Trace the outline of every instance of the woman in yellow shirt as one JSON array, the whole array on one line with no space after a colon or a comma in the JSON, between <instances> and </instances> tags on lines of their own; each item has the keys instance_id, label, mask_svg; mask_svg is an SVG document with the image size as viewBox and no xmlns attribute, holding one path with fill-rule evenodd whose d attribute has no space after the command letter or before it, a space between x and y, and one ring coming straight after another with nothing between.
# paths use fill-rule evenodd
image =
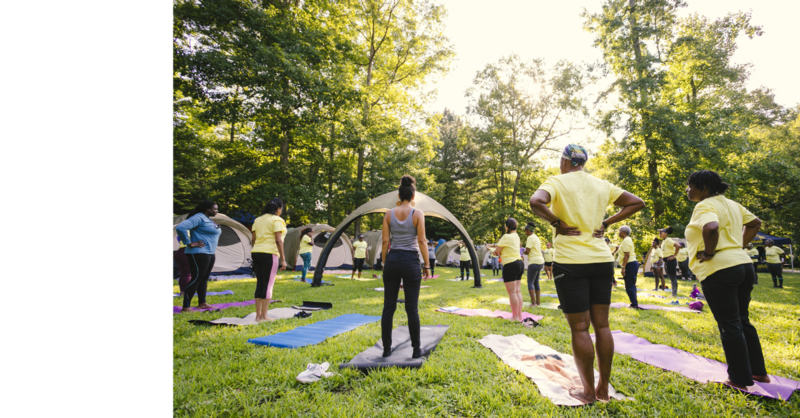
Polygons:
<instances>
[{"instance_id":1,"label":"woman in yellow shirt","mask_svg":"<svg viewBox=\"0 0 800 418\"><path fill-rule=\"evenodd\" d=\"M512 320L522 321L522 307L523 301L521 291L521 280L524 269L524 264L522 260L520 248L520 238L516 231L518 226L517 221L512 218L508 218L504 225L506 232L498 242L494 254L499 255L503 261L502 275L505 286L508 293L512 311Z\"/></svg>"},{"instance_id":2,"label":"woman in yellow shirt","mask_svg":"<svg viewBox=\"0 0 800 418\"><path fill-rule=\"evenodd\" d=\"M554 254L554 250L552 248L552 243L548 241L546 244L546 248L543 252L544 264L544 269L547 276L547 280L553 280L553 274L552 270Z\"/></svg>"},{"instance_id":3,"label":"woman in yellow shirt","mask_svg":"<svg viewBox=\"0 0 800 418\"><path fill-rule=\"evenodd\" d=\"M689 267L689 254L685 243L679 243L675 244L679 247L679 250L676 259L681 272L682 280L693 280L693 275Z\"/></svg>"},{"instance_id":4,"label":"woman in yellow shirt","mask_svg":"<svg viewBox=\"0 0 800 418\"><path fill-rule=\"evenodd\" d=\"M287 229L285 222L280 216L284 207L282 199L276 197L266 204L261 216L256 219L252 227L253 234L252 238L254 245L251 251L251 257L253 261L253 269L257 279L257 284L255 292L256 310L256 322L273 321L268 316L268 310L271 302L274 284L278 268L284 271L287 267L283 245L284 235Z\"/></svg>"},{"instance_id":5,"label":"woman in yellow shirt","mask_svg":"<svg viewBox=\"0 0 800 418\"><path fill-rule=\"evenodd\" d=\"M524 252L528 257L528 270L527 274L529 294L531 298L531 306L540 306L540 290L539 277L544 263L544 259L542 253L540 240L534 232L535 226L534 222L528 222L524 229L527 236L526 245Z\"/></svg>"},{"instance_id":6,"label":"woman in yellow shirt","mask_svg":"<svg viewBox=\"0 0 800 418\"><path fill-rule=\"evenodd\" d=\"M660 247L660 240L656 237L652 243L652 248L650 257L651 263L651 270L655 278L655 288L652 290L661 290L666 289L663 271L663 253Z\"/></svg>"},{"instance_id":7,"label":"woman in yellow shirt","mask_svg":"<svg viewBox=\"0 0 800 418\"><path fill-rule=\"evenodd\" d=\"M311 265L312 259L312 253L313 245L311 235L312 237L312 228L306 228L301 231L301 239L298 252L299 255L303 261L302 276L302 281L305 282L307 273Z\"/></svg>"},{"instance_id":8,"label":"woman in yellow shirt","mask_svg":"<svg viewBox=\"0 0 800 418\"><path fill-rule=\"evenodd\" d=\"M659 230L660 239L662 240L661 248L666 274L671 280L672 297L677 297L678 282L677 277L677 261L676 257L680 247L676 246L674 240L668 236L673 233L673 228L670 226Z\"/></svg>"},{"instance_id":9,"label":"woman in yellow shirt","mask_svg":"<svg viewBox=\"0 0 800 418\"><path fill-rule=\"evenodd\" d=\"M781 248L774 246L774 241L770 239L765 241L765 253L767 266L772 277L774 285L773 287L779 288L783 288L782 266L781 255L785 254Z\"/></svg>"},{"instance_id":10,"label":"woman in yellow shirt","mask_svg":"<svg viewBox=\"0 0 800 418\"><path fill-rule=\"evenodd\" d=\"M459 241L459 250L460 254L459 259L460 273L460 277L462 281L468 281L470 278L471 258L467 248L463 241ZM466 271L466 277L465 274L465 269Z\"/></svg>"},{"instance_id":11,"label":"woman in yellow shirt","mask_svg":"<svg viewBox=\"0 0 800 418\"><path fill-rule=\"evenodd\" d=\"M769 383L760 341L756 329L749 321L749 306L755 273L751 260L743 248L756 236L762 222L743 206L725 197L724 193L729 187L714 171L704 170L690 174L686 191L690 201L697 202L685 233L689 248L690 266L700 280L704 296L718 325L728 368L729 384L743 390L757 381Z\"/></svg>"},{"instance_id":12,"label":"woman in yellow shirt","mask_svg":"<svg viewBox=\"0 0 800 418\"><path fill-rule=\"evenodd\" d=\"M552 176L542 183L528 202L534 213L555 228L554 244L555 248L553 271L556 288L561 306L571 330L573 354L584 389L571 391L571 395L585 403L609 399L608 388L614 352L613 340L609 326L608 317L614 273L614 259L603 239L607 227L631 216L645 207L643 200L606 181L597 178L583 171L588 155L583 146L568 144L562 153L560 167L561 175ZM589 332L590 323L595 330L599 378L595 388L593 364L595 351ZM608 206L612 204L623 209L605 220Z\"/></svg>"},{"instance_id":13,"label":"woman in yellow shirt","mask_svg":"<svg viewBox=\"0 0 800 418\"><path fill-rule=\"evenodd\" d=\"M353 270L351 276L351 280L354 279L355 274L357 269L358 273L358 278L360 279L364 264L368 256L368 244L364 240L363 234L359 234L358 239L353 245L354 252L353 255Z\"/></svg>"}]
</instances>

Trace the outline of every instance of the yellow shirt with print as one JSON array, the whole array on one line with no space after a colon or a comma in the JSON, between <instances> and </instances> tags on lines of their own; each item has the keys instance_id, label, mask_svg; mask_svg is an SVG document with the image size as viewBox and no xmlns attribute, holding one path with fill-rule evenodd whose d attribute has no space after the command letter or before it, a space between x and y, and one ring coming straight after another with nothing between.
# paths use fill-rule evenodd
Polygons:
<instances>
[{"instance_id":1,"label":"yellow shirt with print","mask_svg":"<svg viewBox=\"0 0 800 418\"><path fill-rule=\"evenodd\" d=\"M758 263L759 252L756 248L752 248L752 249L746 251L751 258L753 262L754 263Z\"/></svg>"},{"instance_id":2,"label":"yellow shirt with print","mask_svg":"<svg viewBox=\"0 0 800 418\"><path fill-rule=\"evenodd\" d=\"M782 249L773 245L772 247L765 247L766 263L771 264L781 264L780 255L786 253Z\"/></svg>"},{"instance_id":3,"label":"yellow shirt with print","mask_svg":"<svg viewBox=\"0 0 800 418\"><path fill-rule=\"evenodd\" d=\"M742 237L743 225L755 219L755 215L738 203L728 199L723 195L706 198L695 206L690 222L686 229L686 238L688 242L689 262L690 268L700 281L720 270L738 265L752 262L749 256L742 248ZM703 226L711 222L719 222L718 242L715 251L715 255L711 260L700 263L696 256L705 249L702 234Z\"/></svg>"},{"instance_id":4,"label":"yellow shirt with print","mask_svg":"<svg viewBox=\"0 0 800 418\"><path fill-rule=\"evenodd\" d=\"M659 248L654 248L651 254L651 262L655 263L656 261L657 263L660 258L663 258L663 253L661 249Z\"/></svg>"},{"instance_id":5,"label":"yellow shirt with print","mask_svg":"<svg viewBox=\"0 0 800 418\"><path fill-rule=\"evenodd\" d=\"M528 256L528 260L529 264L543 264L545 260L542 254L541 245L540 240L536 234L531 234L526 241L526 248L530 249Z\"/></svg>"},{"instance_id":6,"label":"yellow shirt with print","mask_svg":"<svg viewBox=\"0 0 800 418\"><path fill-rule=\"evenodd\" d=\"M366 258L367 243L364 241L356 241L353 245L355 258Z\"/></svg>"},{"instance_id":7,"label":"yellow shirt with print","mask_svg":"<svg viewBox=\"0 0 800 418\"><path fill-rule=\"evenodd\" d=\"M635 249L633 241L631 237L627 235L623 240L617 253L617 259L621 264L624 260L624 255L626 252L629 253L628 262L629 263L637 261L635 253Z\"/></svg>"},{"instance_id":8,"label":"yellow shirt with print","mask_svg":"<svg viewBox=\"0 0 800 418\"><path fill-rule=\"evenodd\" d=\"M663 258L667 258L675 255L675 242L672 238L668 237L662 242L661 249Z\"/></svg>"},{"instance_id":9,"label":"yellow shirt with print","mask_svg":"<svg viewBox=\"0 0 800 418\"><path fill-rule=\"evenodd\" d=\"M508 234L504 234L496 245L502 247L500 256L504 265L522 259L520 255L520 239L518 233L512 233Z\"/></svg>"},{"instance_id":10,"label":"yellow shirt with print","mask_svg":"<svg viewBox=\"0 0 800 418\"><path fill-rule=\"evenodd\" d=\"M678 254L675 259L680 263L681 263L688 259L689 255L688 250L685 248L680 248Z\"/></svg>"},{"instance_id":11,"label":"yellow shirt with print","mask_svg":"<svg viewBox=\"0 0 800 418\"><path fill-rule=\"evenodd\" d=\"M312 242L311 238L307 235L303 235L299 245L299 249L298 254L303 254L312 252Z\"/></svg>"},{"instance_id":12,"label":"yellow shirt with print","mask_svg":"<svg viewBox=\"0 0 800 418\"><path fill-rule=\"evenodd\" d=\"M543 254L544 262L552 262L553 260L553 250L548 248L544 249L546 250L543 250Z\"/></svg>"},{"instance_id":13,"label":"yellow shirt with print","mask_svg":"<svg viewBox=\"0 0 800 418\"><path fill-rule=\"evenodd\" d=\"M269 254L280 255L275 238L275 232L285 232L281 236L281 242L283 242L287 228L284 220L278 216L270 214L266 214L257 218L253 224L252 229L256 234L256 241L251 251L254 253L265 253Z\"/></svg>"},{"instance_id":14,"label":"yellow shirt with print","mask_svg":"<svg viewBox=\"0 0 800 418\"><path fill-rule=\"evenodd\" d=\"M569 226L576 227L582 232L580 236L557 235L553 241L556 252L554 258L555 262L566 264L584 264L610 262L615 261L603 238L596 238L592 236L594 230L600 228L605 216L607 207L617 200L625 191L605 180L599 179L582 171L577 171L550 177L538 188L548 192L551 200L551 211L561 220Z\"/></svg>"},{"instance_id":15,"label":"yellow shirt with print","mask_svg":"<svg viewBox=\"0 0 800 418\"><path fill-rule=\"evenodd\" d=\"M470 261L471 259L470 255L466 246L464 245L460 245L459 248L460 253L460 257L459 260L462 261Z\"/></svg>"}]
</instances>

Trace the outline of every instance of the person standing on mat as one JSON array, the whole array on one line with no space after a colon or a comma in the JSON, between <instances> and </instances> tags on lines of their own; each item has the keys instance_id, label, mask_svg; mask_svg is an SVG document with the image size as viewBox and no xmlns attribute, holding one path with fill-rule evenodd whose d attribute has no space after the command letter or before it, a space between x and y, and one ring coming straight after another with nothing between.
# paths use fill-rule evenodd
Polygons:
<instances>
[{"instance_id":1,"label":"person standing on mat","mask_svg":"<svg viewBox=\"0 0 800 418\"><path fill-rule=\"evenodd\" d=\"M306 228L301 231L301 238L298 251L299 255L303 261L302 276L302 281L306 282L306 277L312 262L312 255L313 245L311 236L313 231L312 228Z\"/></svg>"},{"instance_id":2,"label":"person standing on mat","mask_svg":"<svg viewBox=\"0 0 800 418\"><path fill-rule=\"evenodd\" d=\"M589 155L582 146L571 144L565 147L561 157L560 170L562 174L550 177L540 185L529 201L530 206L534 213L555 228L554 244L555 250L553 271L557 293L571 332L573 356L584 388L570 390L571 395L585 403L609 399L608 389L614 351L614 343L609 326L608 317L614 273L614 260L603 238L609 226L630 217L644 207L644 202L634 195L604 180L599 179L583 171ZM599 379L595 387L593 366L595 351L589 332L590 323L595 332L599 374ZM611 204L622 209L618 213L604 220L607 208Z\"/></svg>"},{"instance_id":3,"label":"person standing on mat","mask_svg":"<svg viewBox=\"0 0 800 418\"><path fill-rule=\"evenodd\" d=\"M680 247L676 258L678 262L678 266L680 269L683 280L692 280L692 273L689 267L689 254L685 243L677 243L676 245Z\"/></svg>"},{"instance_id":4,"label":"person standing on mat","mask_svg":"<svg viewBox=\"0 0 800 418\"><path fill-rule=\"evenodd\" d=\"M353 245L354 252L353 265L353 270L351 276L351 281L354 277L357 270L358 272L358 277L360 280L363 267L368 254L368 244L364 241L363 234L359 234L358 239Z\"/></svg>"},{"instance_id":5,"label":"person standing on mat","mask_svg":"<svg viewBox=\"0 0 800 418\"><path fill-rule=\"evenodd\" d=\"M774 246L774 241L768 238L765 242L765 253L767 266L772 278L773 283L775 288L783 288L782 263L781 255L786 254L781 248Z\"/></svg>"},{"instance_id":6,"label":"person standing on mat","mask_svg":"<svg viewBox=\"0 0 800 418\"><path fill-rule=\"evenodd\" d=\"M525 234L527 235L526 246L524 252L528 257L527 285L529 294L531 298L531 307L540 305L540 286L539 282L541 270L544 266L544 259L542 254L540 238L534 233L535 225L533 222L528 222L525 227Z\"/></svg>"},{"instance_id":7,"label":"person standing on mat","mask_svg":"<svg viewBox=\"0 0 800 418\"><path fill-rule=\"evenodd\" d=\"M504 226L506 232L497 243L494 253L502 257L503 263L502 275L504 284L509 295L509 299L512 311L512 320L518 321L522 321L522 312L523 300L521 292L521 279L524 272L524 263L522 259L520 248L520 239L517 230L518 224L516 220L512 218L508 218L505 223Z\"/></svg>"},{"instance_id":8,"label":"person standing on mat","mask_svg":"<svg viewBox=\"0 0 800 418\"><path fill-rule=\"evenodd\" d=\"M459 245L460 257L459 256L460 264L460 277L462 281L469 280L471 259L466 246L463 241L459 241ZM466 270L466 276L464 275Z\"/></svg>"},{"instance_id":9,"label":"person standing on mat","mask_svg":"<svg viewBox=\"0 0 800 418\"><path fill-rule=\"evenodd\" d=\"M396 310L401 281L403 285L405 297L404 304L408 319L408 327L413 350L412 358L422 358L420 343L420 323L418 311L419 294L421 282L429 279L430 260L425 235L425 214L414 209L415 187L415 180L412 176L403 175L398 191L398 207L394 208L386 213L383 220L382 241L382 256L385 261L383 277L384 287L384 306L381 322L381 331L383 347L383 357L388 357L392 351L392 339L393 317ZM420 251L424 261L423 270L420 274L419 263Z\"/></svg>"},{"instance_id":10,"label":"person standing on mat","mask_svg":"<svg viewBox=\"0 0 800 418\"><path fill-rule=\"evenodd\" d=\"M173 261L178 265L179 279L178 281L180 292L179 296L183 296L186 288L191 279L189 264L189 261L185 253L186 245L179 237L175 237L179 243L179 249L173 252Z\"/></svg>"},{"instance_id":11,"label":"person standing on mat","mask_svg":"<svg viewBox=\"0 0 800 418\"><path fill-rule=\"evenodd\" d=\"M619 237L622 239L622 243L619 247L617 253L622 272L625 289L630 301L630 308L639 309L636 284L639 268L639 264L636 258L634 244L631 236L631 228L627 225L623 225L618 232Z\"/></svg>"},{"instance_id":12,"label":"person standing on mat","mask_svg":"<svg viewBox=\"0 0 800 418\"><path fill-rule=\"evenodd\" d=\"M430 264L430 275L432 278L435 274L436 257L435 256L435 244L432 240L428 242L428 257Z\"/></svg>"},{"instance_id":13,"label":"person standing on mat","mask_svg":"<svg viewBox=\"0 0 800 418\"><path fill-rule=\"evenodd\" d=\"M544 269L547 276L547 280L553 280L553 274L552 269L554 252L552 248L552 243L548 241L546 244L546 248L543 252L544 264Z\"/></svg>"},{"instance_id":14,"label":"person standing on mat","mask_svg":"<svg viewBox=\"0 0 800 418\"><path fill-rule=\"evenodd\" d=\"M755 278L754 285L758 285L758 281L757 264L759 260L759 255L760 257L759 251L755 248L753 247L752 243L747 245L747 252L748 254L751 258L754 264L753 265L756 272Z\"/></svg>"},{"instance_id":15,"label":"person standing on mat","mask_svg":"<svg viewBox=\"0 0 800 418\"><path fill-rule=\"evenodd\" d=\"M253 235L252 240L254 244L251 253L253 264L253 269L257 279L257 284L255 292L256 310L256 322L274 321L267 316L273 293L273 288L279 266L281 270L286 270L287 267L283 242L287 230L285 222L280 216L284 208L283 201L277 197L266 204L261 215L254 222L252 228Z\"/></svg>"},{"instance_id":16,"label":"person standing on mat","mask_svg":"<svg viewBox=\"0 0 800 418\"><path fill-rule=\"evenodd\" d=\"M198 204L188 215L187 219L176 226L176 231L181 241L187 243L185 253L189 261L189 267L191 279L185 288L182 312L190 311L191 300L196 292L198 296L198 309L211 308L206 302L207 283L215 261L215 253L221 232L220 226L210 219L218 213L218 207L214 202L207 200ZM189 238L190 233L193 241Z\"/></svg>"},{"instance_id":17,"label":"person standing on mat","mask_svg":"<svg viewBox=\"0 0 800 418\"><path fill-rule=\"evenodd\" d=\"M666 287L663 272L663 253L660 247L660 240L656 237L652 243L651 256L650 254L651 266L651 270L655 279L655 290L664 290Z\"/></svg>"},{"instance_id":18,"label":"person standing on mat","mask_svg":"<svg viewBox=\"0 0 800 418\"><path fill-rule=\"evenodd\" d=\"M677 298L678 281L677 280L677 259L676 259L679 248L675 245L675 241L668 236L673 233L673 228L670 226L659 230L659 234L662 241L661 247L666 274L671 279L671 285L672 297Z\"/></svg>"},{"instance_id":19,"label":"person standing on mat","mask_svg":"<svg viewBox=\"0 0 800 418\"><path fill-rule=\"evenodd\" d=\"M500 274L499 257L494 253L494 249L496 249L496 246L487 244L487 249L491 250L490 257L489 261L492 268L492 274L494 278Z\"/></svg>"},{"instance_id":20,"label":"person standing on mat","mask_svg":"<svg viewBox=\"0 0 800 418\"><path fill-rule=\"evenodd\" d=\"M738 203L723 196L729 187L715 171L703 170L691 174L688 178L686 192L689 200L697 203L685 232L690 254L690 266L700 281L703 294L718 325L723 349L728 367L729 385L741 389L754 385L754 381L768 383L770 379L767 374L762 349L756 328L749 322L749 306L755 273L751 259L743 249L758 233L762 222L755 215Z\"/></svg>"}]
</instances>

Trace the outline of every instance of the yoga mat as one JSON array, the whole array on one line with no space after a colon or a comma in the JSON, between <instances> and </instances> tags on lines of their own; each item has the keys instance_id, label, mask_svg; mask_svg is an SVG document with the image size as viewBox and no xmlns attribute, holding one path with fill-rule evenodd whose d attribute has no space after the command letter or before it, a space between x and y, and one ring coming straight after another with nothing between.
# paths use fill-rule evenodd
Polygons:
<instances>
[{"instance_id":1,"label":"yoga mat","mask_svg":"<svg viewBox=\"0 0 800 418\"><path fill-rule=\"evenodd\" d=\"M303 304L296 308L299 308L297 309L310 308L317 308L325 310L331 309L333 307L332 303L324 302L303 301Z\"/></svg>"},{"instance_id":2,"label":"yoga mat","mask_svg":"<svg viewBox=\"0 0 800 418\"><path fill-rule=\"evenodd\" d=\"M379 321L382 318L378 316L370 316L358 314L345 314L335 318L299 327L289 331L268 336L250 339L248 341L249 343L284 348L297 348L309 345L314 345L320 343L328 338L354 329L365 324Z\"/></svg>"},{"instance_id":3,"label":"yoga mat","mask_svg":"<svg viewBox=\"0 0 800 418\"><path fill-rule=\"evenodd\" d=\"M307 277L305 282L300 278L293 280L294 281L307 283L311 284L313 280L314 279L308 276ZM324 281L321 281L322 284L330 284L331 282L322 280Z\"/></svg>"},{"instance_id":4,"label":"yoga mat","mask_svg":"<svg viewBox=\"0 0 800 418\"><path fill-rule=\"evenodd\" d=\"M251 279L255 279L255 277L251 275L243 274L239 274L241 275L221 275L217 276L211 275L209 279L209 281L217 281L234 280Z\"/></svg>"},{"instance_id":5,"label":"yoga mat","mask_svg":"<svg viewBox=\"0 0 800 418\"><path fill-rule=\"evenodd\" d=\"M208 292L207 291L206 296L211 296L228 295L232 295L235 293L231 290L224 290L226 291L216 292ZM181 294L175 293L174 292L173 297L177 297Z\"/></svg>"},{"instance_id":6,"label":"yoga mat","mask_svg":"<svg viewBox=\"0 0 800 418\"><path fill-rule=\"evenodd\" d=\"M694 310L688 307L674 306L661 306L653 305L639 304L638 306L643 309L648 310L659 310L681 312L685 312L700 313L700 311ZM610 306L612 308L631 308L629 303L616 302L618 303L611 303Z\"/></svg>"},{"instance_id":7,"label":"yoga mat","mask_svg":"<svg viewBox=\"0 0 800 418\"><path fill-rule=\"evenodd\" d=\"M374 290L382 292L384 291L384 287L377 287L379 288L374 288ZM424 285L419 287L422 289L423 288L429 288L432 286L428 286ZM402 290L404 289L399 289Z\"/></svg>"},{"instance_id":8,"label":"yoga mat","mask_svg":"<svg viewBox=\"0 0 800 418\"><path fill-rule=\"evenodd\" d=\"M526 335L515 335L507 337L499 335L488 335L478 341L484 346L490 349L506 364L531 379L538 388L541 394L557 405L570 406L580 406L584 404L569 394L569 389L573 387L582 388L581 380L572 356L567 354L562 354L547 346L540 344ZM630 399L616 392L613 387L609 385L609 398L620 400ZM595 370L595 382L599 381L599 373Z\"/></svg>"},{"instance_id":9,"label":"yoga mat","mask_svg":"<svg viewBox=\"0 0 800 418\"><path fill-rule=\"evenodd\" d=\"M553 310L557 310L561 309L558 307L561 306L557 303L540 303L540 306L539 304L538 308L551 309ZM537 308L537 307L533 307L536 308Z\"/></svg>"},{"instance_id":10,"label":"yoga mat","mask_svg":"<svg viewBox=\"0 0 800 418\"><path fill-rule=\"evenodd\" d=\"M408 368L420 368L426 359L442 339L449 327L444 325L436 326L421 326L420 331L420 346L423 357L419 358L412 358L413 350L411 344L409 331L407 326L398 327L392 331L392 354L388 357L382 357L383 351L383 344L380 340L374 345L356 356L348 363L340 364L340 368L354 368L366 373L371 369L378 369L391 367Z\"/></svg>"},{"instance_id":11,"label":"yoga mat","mask_svg":"<svg viewBox=\"0 0 800 418\"><path fill-rule=\"evenodd\" d=\"M727 368L726 364L664 345L655 344L631 334L617 330L612 332L615 348L615 352L628 355L641 362L667 370L677 372L688 378L701 383L716 382L723 382L728 379ZM788 399L794 391L800 390L800 382L779 376L769 375L772 383L761 383L757 382L752 386L747 387L746 393L776 399Z\"/></svg>"},{"instance_id":12,"label":"yoga mat","mask_svg":"<svg viewBox=\"0 0 800 418\"><path fill-rule=\"evenodd\" d=\"M259 324L255 321L256 313L254 312L242 318L232 317L226 317L211 321L199 320L191 320L187 322L197 325L209 325L213 326L226 325L233 326L231 325L246 326ZM292 318L301 310L290 308L277 308L268 310L268 317L276 320Z\"/></svg>"},{"instance_id":13,"label":"yoga mat","mask_svg":"<svg viewBox=\"0 0 800 418\"><path fill-rule=\"evenodd\" d=\"M444 308L437 309L438 312L458 314L464 316L475 316L490 317L508 319L512 319L512 313L510 312L495 310L497 311L491 311L487 309L465 309L454 307L448 307ZM523 311L522 316L523 319L531 318L537 322L544 318L543 316L530 314L530 313Z\"/></svg>"},{"instance_id":14,"label":"yoga mat","mask_svg":"<svg viewBox=\"0 0 800 418\"><path fill-rule=\"evenodd\" d=\"M255 304L255 299L247 301L239 302L235 302L220 304L210 304L211 309L199 309L195 307L190 308L193 311L213 311L225 309L232 307L239 307L253 305ZM182 306L173 306L173 314L177 314L181 313Z\"/></svg>"}]
</instances>

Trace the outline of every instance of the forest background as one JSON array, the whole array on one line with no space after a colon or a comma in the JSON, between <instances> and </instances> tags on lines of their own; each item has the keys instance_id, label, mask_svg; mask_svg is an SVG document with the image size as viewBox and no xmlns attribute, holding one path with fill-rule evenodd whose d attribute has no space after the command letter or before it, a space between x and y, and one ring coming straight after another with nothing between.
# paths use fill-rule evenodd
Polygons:
<instances>
[{"instance_id":1,"label":"forest background","mask_svg":"<svg viewBox=\"0 0 800 418\"><path fill-rule=\"evenodd\" d=\"M658 229L671 224L680 237L695 205L684 196L685 180L693 170L714 169L732 186L727 196L745 205L764 221L762 232L800 239L800 105L780 106L769 87L746 88L751 66L732 61L738 43L763 34L764 28L752 22L750 13L736 12L714 20L694 13L679 17L678 10L687 6L683 0L606 0L600 13L583 12L584 30L589 31L603 54L602 62L553 62L510 55L486 65L464 89L470 104L465 108L427 112L423 106L435 92L435 79L445 76L454 58L454 50L444 33L447 14L443 6L420 0L301 1L177 0L173 10L173 212L185 213L201 200L212 198L226 215L259 214L265 203L278 195L288 204L284 217L290 227L322 222L335 226L354 209L374 197L396 189L401 174L414 175L419 190L439 201L459 219L476 243L497 241L505 218L536 222L539 236L551 239L551 227L531 214L527 200L547 176L557 174L558 142L582 143L587 137L600 138L602 145L592 154L587 170L643 198L648 207L630 220L640 254ZM429 238L458 239L453 226L433 218L427 224ZM368 215L350 227L349 234L380 228L381 215Z\"/></svg>"}]
</instances>

